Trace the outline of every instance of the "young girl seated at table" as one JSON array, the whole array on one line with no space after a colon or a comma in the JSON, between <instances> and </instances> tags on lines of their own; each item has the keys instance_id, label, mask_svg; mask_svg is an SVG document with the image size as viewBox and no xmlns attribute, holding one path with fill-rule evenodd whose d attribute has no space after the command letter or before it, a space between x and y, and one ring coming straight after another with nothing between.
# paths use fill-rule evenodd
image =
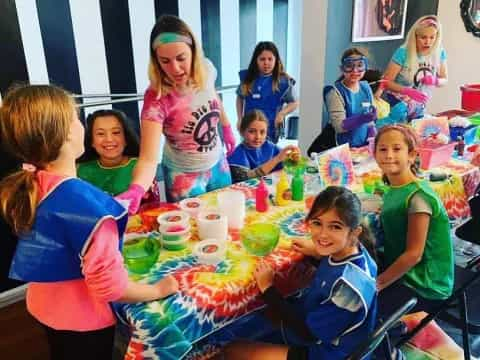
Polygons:
<instances>
[{"instance_id":1,"label":"young girl seated at table","mask_svg":"<svg viewBox=\"0 0 480 360\"><path fill-rule=\"evenodd\" d=\"M375 324L376 292L375 281L377 269L374 261L363 244L372 248L364 228L361 223L361 204L357 196L346 188L330 186L323 191L315 199L312 208L306 218L306 224L312 238L314 254L320 261L312 282L301 302L298 309L284 300L274 286L274 271L265 261L260 262L254 274L263 299L282 320L282 330L287 336L289 345L281 345L258 343L235 343L227 346L225 350L226 359L307 359L312 360L326 359L330 360L345 359L361 342L365 341Z\"/></svg>"},{"instance_id":2,"label":"young girl seated at table","mask_svg":"<svg viewBox=\"0 0 480 360\"><path fill-rule=\"evenodd\" d=\"M240 132L243 138L243 142L236 147L234 151L227 159L229 163L232 176L233 182L243 181L250 178L263 176L268 174L273 171L281 169L283 161L290 157L295 160L298 160L300 156L300 150L295 146L289 145L282 149L267 139L267 135L269 124L263 112L256 110L252 110L243 117L240 126Z\"/></svg>"},{"instance_id":3,"label":"young girl seated at table","mask_svg":"<svg viewBox=\"0 0 480 360\"><path fill-rule=\"evenodd\" d=\"M110 305L111 301L130 302L149 301L165 297L178 291L178 282L170 275L153 284L142 284L130 281L124 267L121 251L123 234L127 219L127 211L116 201L104 192L76 177L75 161L84 151L84 129L77 115L73 98L61 88L48 85L38 85L12 88L3 99L3 104L0 110L0 127L1 141L9 151L25 162L23 169L12 174L2 180L0 184L0 207L5 219L19 237L9 275L13 279L29 282L26 297L27 310L46 330L51 359L111 359L116 321Z\"/></svg>"},{"instance_id":4,"label":"young girl seated at table","mask_svg":"<svg viewBox=\"0 0 480 360\"><path fill-rule=\"evenodd\" d=\"M380 292L379 301L379 311L381 316L387 316L414 295L419 300L415 309L428 311L440 301L450 296L453 288L454 274L454 257L448 216L442 202L426 181L417 178L415 161L417 154L416 148L417 142L416 135L410 127L403 125L391 125L380 129L375 141L375 158L384 175L384 180L391 187L384 197L381 219L385 237L384 244L384 271L378 276L377 287Z\"/></svg>"},{"instance_id":5,"label":"young girl seated at table","mask_svg":"<svg viewBox=\"0 0 480 360\"><path fill-rule=\"evenodd\" d=\"M137 136L129 126L126 115L122 112L118 110L110 109L112 110L98 110L94 112L87 117L87 128L85 138L85 152L79 160L80 162L77 169L77 173L78 177L92 184L114 196L119 194L127 190L131 182L133 170L137 162L137 158L139 153L139 141Z\"/></svg>"},{"instance_id":6,"label":"young girl seated at table","mask_svg":"<svg viewBox=\"0 0 480 360\"><path fill-rule=\"evenodd\" d=\"M368 82L362 80L368 65L367 57L363 52L356 48L352 48L345 51L342 56L340 68L342 72L342 76L337 80L333 86L326 86L323 91L324 98L330 123L335 130L337 144L349 143L353 147L359 147L367 144L367 138L375 136L375 127L374 122L377 118L375 108L372 106L373 102L373 94Z\"/></svg>"}]
</instances>

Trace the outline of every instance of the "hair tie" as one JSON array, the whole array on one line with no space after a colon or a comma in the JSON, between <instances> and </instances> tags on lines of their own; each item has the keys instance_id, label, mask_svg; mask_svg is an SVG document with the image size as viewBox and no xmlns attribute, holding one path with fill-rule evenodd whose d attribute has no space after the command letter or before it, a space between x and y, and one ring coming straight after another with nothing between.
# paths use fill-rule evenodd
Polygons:
<instances>
[{"instance_id":1,"label":"hair tie","mask_svg":"<svg viewBox=\"0 0 480 360\"><path fill-rule=\"evenodd\" d=\"M36 172L37 168L36 166L30 163L22 163L22 170L33 173Z\"/></svg>"},{"instance_id":2,"label":"hair tie","mask_svg":"<svg viewBox=\"0 0 480 360\"><path fill-rule=\"evenodd\" d=\"M192 39L188 36L187 36L172 32L164 32L156 36L152 43L152 49L154 50L159 46L163 44L171 43L176 42L183 42L191 46L192 44Z\"/></svg>"}]
</instances>

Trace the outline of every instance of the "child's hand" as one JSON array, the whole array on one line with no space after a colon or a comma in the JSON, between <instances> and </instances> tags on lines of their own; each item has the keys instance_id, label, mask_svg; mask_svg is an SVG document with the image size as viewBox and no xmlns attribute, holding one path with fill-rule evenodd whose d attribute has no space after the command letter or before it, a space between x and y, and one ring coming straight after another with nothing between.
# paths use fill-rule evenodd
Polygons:
<instances>
[{"instance_id":1,"label":"child's hand","mask_svg":"<svg viewBox=\"0 0 480 360\"><path fill-rule=\"evenodd\" d=\"M274 125L275 123L275 128L277 128L282 127L284 122L284 118L285 116L280 112L278 112L275 118Z\"/></svg>"},{"instance_id":2,"label":"child's hand","mask_svg":"<svg viewBox=\"0 0 480 360\"><path fill-rule=\"evenodd\" d=\"M173 276L169 275L160 280L154 285L158 288L159 299L164 298L172 294L176 293L179 289L179 285L177 281Z\"/></svg>"},{"instance_id":3,"label":"child's hand","mask_svg":"<svg viewBox=\"0 0 480 360\"><path fill-rule=\"evenodd\" d=\"M274 274L275 274L273 270L267 263L262 260L258 263L254 273L254 277L256 281L258 287L262 293L267 289L272 286L274 278Z\"/></svg>"},{"instance_id":4,"label":"child's hand","mask_svg":"<svg viewBox=\"0 0 480 360\"><path fill-rule=\"evenodd\" d=\"M305 239L297 238L292 241L292 250L299 252L307 256L311 256L314 257L318 256L316 252L314 244L312 240L310 239Z\"/></svg>"},{"instance_id":5,"label":"child's hand","mask_svg":"<svg viewBox=\"0 0 480 360\"><path fill-rule=\"evenodd\" d=\"M284 162L287 158L288 159L292 160L294 162L298 162L299 161L301 156L300 149L296 146L292 145L288 145L280 151L279 155L280 161Z\"/></svg>"}]
</instances>

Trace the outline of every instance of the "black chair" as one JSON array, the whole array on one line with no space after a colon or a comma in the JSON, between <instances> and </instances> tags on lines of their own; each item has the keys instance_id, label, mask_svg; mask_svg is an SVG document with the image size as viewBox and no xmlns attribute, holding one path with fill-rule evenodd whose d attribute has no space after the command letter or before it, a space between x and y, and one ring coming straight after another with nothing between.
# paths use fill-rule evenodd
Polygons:
<instances>
[{"instance_id":1,"label":"black chair","mask_svg":"<svg viewBox=\"0 0 480 360\"><path fill-rule=\"evenodd\" d=\"M464 355L464 359L471 360L471 354L469 336L470 333L480 334L480 314L478 304L480 297L480 288L477 286L473 286L480 278L480 271L475 272L471 270L480 263L480 258L476 258L468 264L467 268L462 268L455 265L455 288L453 294L448 298L439 304L435 310L423 319L417 326L401 337L395 346L399 347L407 342L412 338L432 320L438 317L439 318L462 330L462 334ZM473 311L474 316L469 319L469 310Z\"/></svg>"},{"instance_id":2,"label":"black chair","mask_svg":"<svg viewBox=\"0 0 480 360\"><path fill-rule=\"evenodd\" d=\"M376 348L383 342L386 347L385 355L387 360L391 360L390 353L390 349L387 332L400 320L402 316L406 314L417 304L417 298L412 298L403 305L370 334L367 340L361 343L347 359L350 360L359 360L371 355ZM386 343L383 339L387 339Z\"/></svg>"}]
</instances>

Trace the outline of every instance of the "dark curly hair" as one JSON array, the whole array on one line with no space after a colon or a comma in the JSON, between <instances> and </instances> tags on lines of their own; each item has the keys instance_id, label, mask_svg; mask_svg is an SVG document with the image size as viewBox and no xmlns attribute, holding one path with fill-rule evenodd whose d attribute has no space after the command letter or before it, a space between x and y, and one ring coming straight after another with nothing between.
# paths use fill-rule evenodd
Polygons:
<instances>
[{"instance_id":1,"label":"dark curly hair","mask_svg":"<svg viewBox=\"0 0 480 360\"><path fill-rule=\"evenodd\" d=\"M98 158L98 154L92 146L93 136L93 126L95 121L98 117L113 116L119 121L123 129L125 138L126 144L123 154L130 157L139 157L139 138L129 125L128 119L125 113L119 110L113 109L102 109L94 112L89 115L86 120L86 128L84 144L85 144L85 152L78 160L78 162L84 162L96 159Z\"/></svg>"}]
</instances>

